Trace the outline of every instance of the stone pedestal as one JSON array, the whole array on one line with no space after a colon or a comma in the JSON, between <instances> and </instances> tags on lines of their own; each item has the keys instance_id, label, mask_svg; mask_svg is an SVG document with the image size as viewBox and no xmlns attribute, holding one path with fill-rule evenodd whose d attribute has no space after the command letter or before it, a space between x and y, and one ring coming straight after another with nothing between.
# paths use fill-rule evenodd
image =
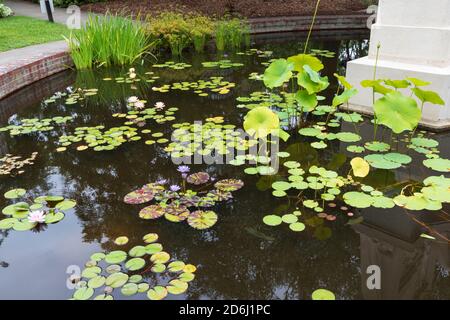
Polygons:
<instances>
[{"instance_id":1,"label":"stone pedestal","mask_svg":"<svg viewBox=\"0 0 450 320\"><path fill-rule=\"evenodd\" d=\"M372 27L369 54L368 56L348 63L347 70L347 79L359 89L359 94L350 100L350 107L354 110L365 113L373 113L372 90L360 87L360 81L373 78L377 49L377 44L381 45L377 70L377 78L403 79L407 77L414 77L433 83L423 89L437 91L445 102L446 106L425 105L421 124L427 127L438 130L450 129L450 0L435 0L431 1L415 0L380 0L377 21Z\"/></svg>"}]
</instances>

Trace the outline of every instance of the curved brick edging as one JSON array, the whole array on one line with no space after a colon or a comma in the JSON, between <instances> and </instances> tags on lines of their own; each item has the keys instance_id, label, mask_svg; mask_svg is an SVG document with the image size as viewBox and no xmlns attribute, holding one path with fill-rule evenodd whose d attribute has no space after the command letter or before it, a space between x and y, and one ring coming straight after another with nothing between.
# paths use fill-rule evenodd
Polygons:
<instances>
[{"instance_id":1,"label":"curved brick edging","mask_svg":"<svg viewBox=\"0 0 450 320\"><path fill-rule=\"evenodd\" d=\"M270 17L254 18L248 19L252 30L251 31L252 34L270 33L281 32L304 31L309 31L312 20L312 16L283 16L281 17ZM363 13L356 13L358 14L340 15L329 15L317 16L313 30L317 31L324 30L334 30L367 29L367 22L370 17L370 15Z\"/></svg>"},{"instance_id":2,"label":"curved brick edging","mask_svg":"<svg viewBox=\"0 0 450 320\"><path fill-rule=\"evenodd\" d=\"M64 41L59 41L50 43L26 47L5 52L0 53L0 100L12 93L30 84L67 69L73 66L73 62L69 55L67 46Z\"/></svg>"}]
</instances>

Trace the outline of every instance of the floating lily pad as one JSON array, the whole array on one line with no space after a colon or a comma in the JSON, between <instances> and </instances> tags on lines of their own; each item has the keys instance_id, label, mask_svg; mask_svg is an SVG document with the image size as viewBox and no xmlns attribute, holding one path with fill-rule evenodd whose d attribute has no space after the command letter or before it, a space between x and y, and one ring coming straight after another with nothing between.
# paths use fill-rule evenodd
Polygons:
<instances>
[{"instance_id":1,"label":"floating lily pad","mask_svg":"<svg viewBox=\"0 0 450 320\"><path fill-rule=\"evenodd\" d=\"M188 224L193 228L201 230L206 229L211 227L216 223L218 218L215 212L211 211L206 211L198 210L191 213L187 220Z\"/></svg>"},{"instance_id":2,"label":"floating lily pad","mask_svg":"<svg viewBox=\"0 0 450 320\"><path fill-rule=\"evenodd\" d=\"M205 172L197 172L199 173L195 173L188 176L186 180L189 183L196 185L200 185L206 183L210 178L209 174Z\"/></svg>"},{"instance_id":3,"label":"floating lily pad","mask_svg":"<svg viewBox=\"0 0 450 320\"><path fill-rule=\"evenodd\" d=\"M142 188L129 193L124 197L124 202L128 204L140 204L145 203L151 201L154 197L154 193L150 190L146 188Z\"/></svg>"},{"instance_id":4,"label":"floating lily pad","mask_svg":"<svg viewBox=\"0 0 450 320\"><path fill-rule=\"evenodd\" d=\"M139 212L139 216L140 218L148 220L149 219L155 219L159 218L165 214L165 209L163 208L159 205L151 205L149 206L144 208Z\"/></svg>"},{"instance_id":5,"label":"floating lily pad","mask_svg":"<svg viewBox=\"0 0 450 320\"><path fill-rule=\"evenodd\" d=\"M334 293L328 290L324 289L316 289L312 294L312 299L315 300L334 300L336 299Z\"/></svg>"},{"instance_id":6,"label":"floating lily pad","mask_svg":"<svg viewBox=\"0 0 450 320\"><path fill-rule=\"evenodd\" d=\"M280 225L283 221L281 217L276 215L268 215L263 218L263 222L267 225L272 226L276 226Z\"/></svg>"}]
</instances>

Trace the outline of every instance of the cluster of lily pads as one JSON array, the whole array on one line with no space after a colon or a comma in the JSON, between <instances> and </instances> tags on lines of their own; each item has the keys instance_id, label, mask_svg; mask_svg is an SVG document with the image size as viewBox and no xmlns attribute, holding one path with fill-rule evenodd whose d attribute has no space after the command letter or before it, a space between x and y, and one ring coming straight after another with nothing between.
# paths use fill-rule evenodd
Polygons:
<instances>
[{"instance_id":1,"label":"cluster of lily pads","mask_svg":"<svg viewBox=\"0 0 450 320\"><path fill-rule=\"evenodd\" d=\"M11 137L12 136L24 135L39 132L45 132L50 131L54 129L54 125L65 124L74 118L71 116L57 116L52 118L39 119L35 118L29 119L21 119L19 124L15 124L9 125L5 127L0 128L0 132L4 132L8 131Z\"/></svg>"},{"instance_id":2,"label":"cluster of lily pads","mask_svg":"<svg viewBox=\"0 0 450 320\"><path fill-rule=\"evenodd\" d=\"M76 289L73 295L73 300L87 300L92 298L96 300L114 300L113 294L114 290L120 290L121 295L130 296L138 294L145 294L151 300L162 300L169 294L178 295L184 293L188 288L190 283L195 277L196 266L172 258L170 254L163 250L163 245L157 242L159 236L155 233L149 233L142 238L144 244L132 247L128 250L116 250L108 252L100 252L92 254L89 261L87 261L81 275L72 277L72 282L76 284ZM129 240L126 236L120 236L113 242L118 246L124 246L128 244ZM165 283L157 283L149 278L152 274L165 276L156 278Z\"/></svg>"},{"instance_id":3,"label":"cluster of lily pads","mask_svg":"<svg viewBox=\"0 0 450 320\"><path fill-rule=\"evenodd\" d=\"M240 55L244 55L248 56L255 55L260 58L269 58L273 55L273 51L267 50L262 50L255 48L251 48L243 52L238 52L235 54Z\"/></svg>"},{"instance_id":4,"label":"cluster of lily pads","mask_svg":"<svg viewBox=\"0 0 450 320\"><path fill-rule=\"evenodd\" d=\"M12 175L10 176L20 175L25 172L23 169L25 166L34 164L34 160L35 160L38 154L37 152L33 152L28 158L24 158L20 156L15 156L7 153L4 157L0 158L0 175Z\"/></svg>"},{"instance_id":5,"label":"cluster of lily pads","mask_svg":"<svg viewBox=\"0 0 450 320\"><path fill-rule=\"evenodd\" d=\"M65 197L48 195L49 196L40 196L34 199L24 199L28 202L20 201L3 208L2 214L8 217L0 220L0 230L7 230L12 229L18 231L26 231L40 228L46 225L56 223L64 219L65 215L65 212L75 207L77 203L73 200L63 198ZM4 198L12 200L25 198L26 194L26 190L21 188L13 189L5 193Z\"/></svg>"},{"instance_id":6,"label":"cluster of lily pads","mask_svg":"<svg viewBox=\"0 0 450 320\"><path fill-rule=\"evenodd\" d=\"M175 82L170 85L166 84L160 87L153 87L151 90L164 93L169 92L169 90L174 90L187 91L191 90L198 95L202 97L206 97L210 94L207 92L217 93L221 95L229 94L231 88L235 87L235 84L231 82L223 80L223 77L215 76L209 78L209 80L200 80L193 82Z\"/></svg>"},{"instance_id":7,"label":"cluster of lily pads","mask_svg":"<svg viewBox=\"0 0 450 320\"><path fill-rule=\"evenodd\" d=\"M233 198L232 192L240 189L243 185L242 180L230 179L225 179L214 182L214 189L208 190L195 191L191 189L182 189L180 186L174 185L167 187L165 181L147 184L140 188L127 194L124 198L124 202L130 204L143 204L155 200L156 203L143 208L139 213L140 218L147 220L156 219L163 216L168 220L172 222L177 222L186 221L193 228L201 230L212 227L217 221L218 217L213 210L205 210L212 207L218 202L225 201ZM198 186L211 182L211 178L207 172L199 172L187 175L189 168L182 165L180 169L183 173L183 176L188 184Z\"/></svg>"},{"instance_id":8,"label":"cluster of lily pads","mask_svg":"<svg viewBox=\"0 0 450 320\"><path fill-rule=\"evenodd\" d=\"M202 62L202 66L206 68L213 68L228 69L230 68L241 67L245 65L242 63L236 62L232 62L232 61L227 59L223 59L223 60L216 61L212 61Z\"/></svg>"},{"instance_id":9,"label":"cluster of lily pads","mask_svg":"<svg viewBox=\"0 0 450 320\"><path fill-rule=\"evenodd\" d=\"M48 99L44 101L44 103L49 104L53 103L60 99L65 98L65 102L63 102L67 105L72 105L77 103L86 99L86 97L93 96L98 94L98 89L96 88L85 89L81 88L77 88L76 90L71 89L70 88L68 93L64 92L58 92Z\"/></svg>"},{"instance_id":10,"label":"cluster of lily pads","mask_svg":"<svg viewBox=\"0 0 450 320\"><path fill-rule=\"evenodd\" d=\"M223 155L230 154L231 150L246 151L251 147L256 145L258 141L251 139L246 139L245 134L237 130L235 125L229 124L223 124L223 117L214 117L205 119L205 123L181 123L172 125L175 129L172 134L172 142L164 149L174 158L190 157L195 154L206 156L215 153L219 155Z\"/></svg>"},{"instance_id":11,"label":"cluster of lily pads","mask_svg":"<svg viewBox=\"0 0 450 320\"><path fill-rule=\"evenodd\" d=\"M192 65L187 63L182 62L166 61L165 63L159 64L153 64L152 67L157 68L168 68L174 70L184 70L184 69L192 67Z\"/></svg>"}]
</instances>

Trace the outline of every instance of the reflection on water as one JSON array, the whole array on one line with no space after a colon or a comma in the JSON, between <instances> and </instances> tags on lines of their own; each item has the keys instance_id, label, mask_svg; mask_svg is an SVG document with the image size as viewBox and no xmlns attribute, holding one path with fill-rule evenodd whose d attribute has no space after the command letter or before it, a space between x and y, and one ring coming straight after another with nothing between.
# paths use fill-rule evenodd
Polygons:
<instances>
[{"instance_id":1,"label":"reflection on water","mask_svg":"<svg viewBox=\"0 0 450 320\"><path fill-rule=\"evenodd\" d=\"M240 167L221 165L194 165L192 171L204 170L216 178L239 178L245 181L245 187L235 193L235 198L213 208L219 215L219 222L209 230L197 231L184 224L176 224L161 219L149 222L138 218L138 212L144 206L128 205L122 202L123 195L146 183L164 178L171 184L181 183L176 167L160 145L148 146L138 142L125 145L114 151L102 152L69 150L63 153L55 153L58 136L72 133L75 127L102 125L109 127L121 124L120 120L110 117L113 113L126 111L126 97L136 95L147 100L149 105L162 100L169 107L178 107L176 122L191 122L209 117L224 116L227 122L240 125L245 111L236 108L236 98L261 89L259 82L247 79L250 72L263 72L262 60L255 57L231 56L227 58L245 62L246 67L237 69L213 70L201 68L201 62L222 58L215 55L185 57L194 67L180 71L162 69L156 71L160 77L158 84L203 79L218 75L238 84L231 94L201 98L191 92L156 93L151 91L151 85L143 82L131 86L102 81L104 77L123 75L127 70L116 69L77 73L69 71L39 82L0 102L2 112L1 125L11 116L42 118L57 115L71 115L75 117L74 123L47 133L13 138L1 132L1 152L25 155L38 150L38 160L24 175L14 178L3 178L0 193L14 187L24 187L34 196L51 193L74 199L79 203L72 214L68 214L64 220L39 232L1 232L0 241L0 298L70 298L73 292L66 288L67 266L83 265L92 253L116 248L112 240L125 234L130 240L125 250L142 243L141 237L150 232L157 232L165 249L175 258L198 265L198 271L186 294L169 298L189 299L308 299L315 289L323 287L333 291L339 299L373 298L377 299L400 298L450 298L448 246L443 240L432 241L419 236L428 231L420 222L448 236L449 231L445 213L431 216L424 214L411 217L401 211L363 210L363 223L349 226L345 212L333 209L338 218L335 222L318 219L313 212L303 212L307 227L306 231L299 234L284 228L272 228L262 224L262 217L271 213L281 214L293 209L295 204L271 197L270 186L273 178L246 176ZM319 152L298 136L285 147L301 164L319 164L334 170L345 171L344 163L350 155L336 140L329 149ZM348 61L366 52L367 40L355 40L355 36L339 41L325 36L314 43L315 48L336 51L336 57L324 60L329 78ZM54 104L44 105L39 102L71 84L75 87L98 88L100 93L77 105ZM257 48L274 51L276 57L297 53L301 45L297 36L283 39L277 35L275 39L255 39ZM421 179L429 173L416 170L396 171L377 170L368 177L373 185L389 185L410 179ZM379 265L381 269L381 290L367 290L365 269L370 265ZM172 130L171 126L151 124L152 128L169 137ZM149 70L148 65L136 69L139 75ZM362 135L372 130L367 123L362 129ZM437 140L448 141L448 135L440 135ZM333 95L335 82L327 94ZM0 204L2 208L8 203L2 198ZM140 299L145 297L138 295L131 298Z\"/></svg>"}]
</instances>

